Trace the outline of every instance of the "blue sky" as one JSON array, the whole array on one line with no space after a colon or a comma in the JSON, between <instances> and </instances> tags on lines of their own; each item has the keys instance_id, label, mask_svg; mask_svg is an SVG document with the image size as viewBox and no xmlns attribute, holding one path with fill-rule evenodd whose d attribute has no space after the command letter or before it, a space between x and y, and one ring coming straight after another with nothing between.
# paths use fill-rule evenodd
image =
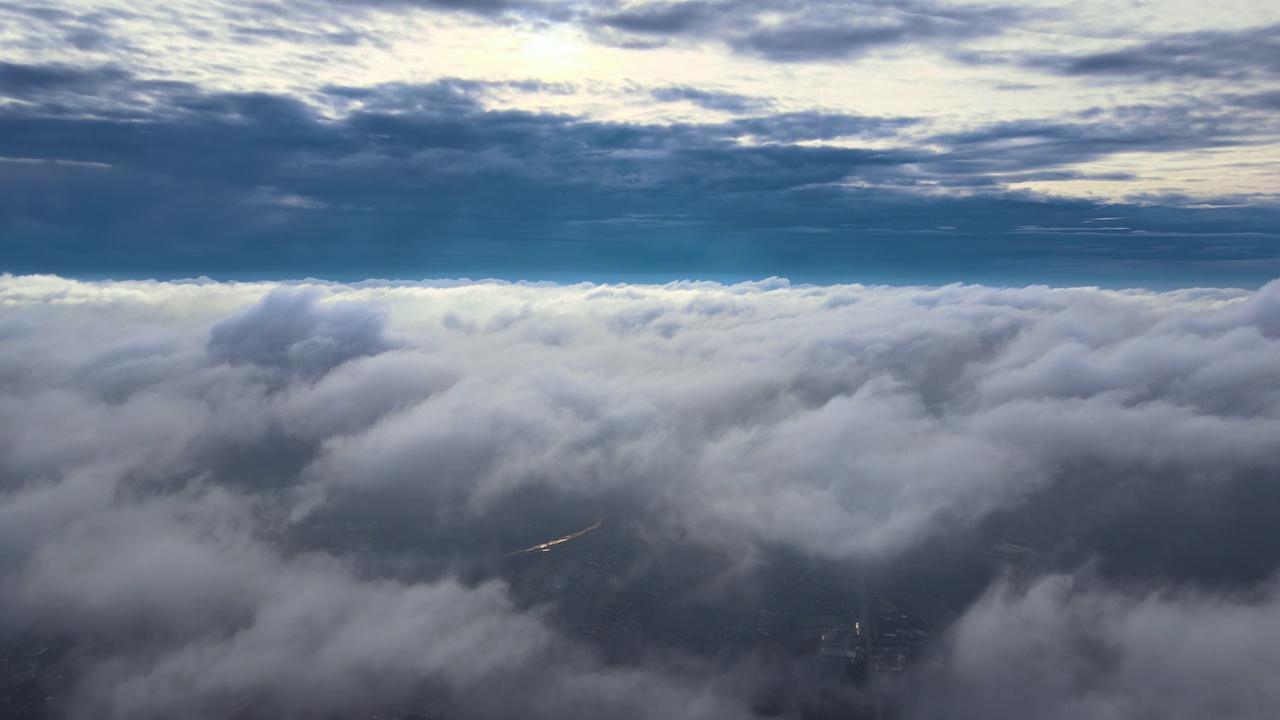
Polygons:
<instances>
[{"instance_id":1,"label":"blue sky","mask_svg":"<svg viewBox=\"0 0 1280 720\"><path fill-rule=\"evenodd\" d=\"M1258 286L1280 274L1280 119L1280 11L1263 4L1043 2L1002 5L970 2L543 2L516 0L339 0L136 3L0 2L0 271L86 277L361 278L486 277L572 281L738 280L779 275L806 282L840 282Z\"/></svg>"}]
</instances>

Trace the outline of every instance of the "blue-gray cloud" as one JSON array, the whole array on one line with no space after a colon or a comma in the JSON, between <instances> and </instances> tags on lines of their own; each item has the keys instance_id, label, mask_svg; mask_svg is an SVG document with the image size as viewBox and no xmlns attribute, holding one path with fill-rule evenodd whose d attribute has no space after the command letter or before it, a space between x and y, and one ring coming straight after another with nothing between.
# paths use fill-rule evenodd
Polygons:
<instances>
[{"instance_id":1,"label":"blue-gray cloud","mask_svg":"<svg viewBox=\"0 0 1280 720\"><path fill-rule=\"evenodd\" d=\"M418 8L450 12L462 12L483 16L495 16L514 11L526 11L550 14L556 14L555 3L539 0L323 0L338 7L357 8L367 7L380 8Z\"/></svg>"},{"instance_id":2,"label":"blue-gray cloud","mask_svg":"<svg viewBox=\"0 0 1280 720\"><path fill-rule=\"evenodd\" d=\"M84 69L71 66L53 64L45 65L31 65L3 62L0 66L0 92L9 98L27 100L54 93L62 92L83 95L95 95L106 85L130 79L131 74L117 68L107 67Z\"/></svg>"},{"instance_id":3,"label":"blue-gray cloud","mask_svg":"<svg viewBox=\"0 0 1280 720\"><path fill-rule=\"evenodd\" d=\"M1061 120L1027 120L999 122L968 131L935 135L932 140L951 149L936 164L938 174L956 173L965 184L975 177L986 177L995 182L1008 181L1018 173L1037 172L1071 164L1092 161L1120 152L1168 152L1252 144L1260 137L1271 138L1280 135L1280 123L1265 114L1245 114L1225 106L1234 100L1222 97L1222 101L1184 101L1158 105L1121 105L1109 108L1091 108ZM1241 98L1233 102L1247 105L1257 99Z\"/></svg>"},{"instance_id":4,"label":"blue-gray cloud","mask_svg":"<svg viewBox=\"0 0 1280 720\"><path fill-rule=\"evenodd\" d=\"M1269 114L1218 110L1202 103L1095 110L1064 120L998 123L965 132L927 135L920 119L809 112L759 114L720 123L653 125L592 122L568 115L484 110L483 95L501 88L573 93L573 86L448 80L427 84L328 88L322 102L339 111L338 119L323 118L314 107L290 97L262 93L209 93L189 84L143 80L115 68L9 65L0 73L7 96L23 100L0 115L0 161L6 268L192 274L261 271L292 274L509 273L542 275L552 267L575 274L599 267L663 273L708 272L726 252L735 254L732 273L758 274L763 258L825 258L809 268L904 267L928 238L962 238L981 255L997 245L1006 261L1029 251L1005 248L1056 235L1046 228L1072 228L1099 243L1094 250L1072 246L1069 266L1103 261L1121 276L1149 257L1157 237L1190 232L1174 265L1201 266L1217 252L1257 279L1269 275L1270 209L1175 210L1135 207L1103 211L1090 203L993 194L933 199L920 191L939 185L973 191L1019 180L1082 177L1072 165L1126 151L1161 152L1242 144L1266 131ZM663 96L711 103L743 101L682 87ZM972 267L947 250L928 271L961 272ZM1098 231L1085 220L1099 215L1125 215L1123 230ZM837 139L875 141L882 150L796 144ZM866 244L869 237L892 239L893 250ZM1045 253L1068 249L1044 239ZM797 241L782 255L777 239ZM617 242L599 243L603 226ZM896 140L908 128L918 140Z\"/></svg>"},{"instance_id":5,"label":"blue-gray cloud","mask_svg":"<svg viewBox=\"0 0 1280 720\"><path fill-rule=\"evenodd\" d=\"M768 108L772 103L770 99L753 97L740 94L709 91L691 87L673 86L650 90L650 95L660 102L675 102L686 101L707 109L737 113L757 112Z\"/></svg>"},{"instance_id":6,"label":"blue-gray cloud","mask_svg":"<svg viewBox=\"0 0 1280 720\"><path fill-rule=\"evenodd\" d=\"M41 52L55 53L59 50L66 48L84 52L93 52L117 50L130 50L131 46L127 38L120 37L113 27L116 23L131 16L130 12L110 9L91 9L86 12L78 12L28 0L17 0L0 3L0 12L7 13L17 29L39 28L37 32L22 33L14 42L14 46Z\"/></svg>"},{"instance_id":7,"label":"blue-gray cloud","mask_svg":"<svg viewBox=\"0 0 1280 720\"><path fill-rule=\"evenodd\" d=\"M1126 49L1097 53L1034 58L1025 61L1026 66L1046 69L1067 75L1096 77L1166 79L1242 79L1280 75L1280 25L1235 31L1202 31L1173 35L1137 44Z\"/></svg>"},{"instance_id":8,"label":"blue-gray cloud","mask_svg":"<svg viewBox=\"0 0 1280 720\"><path fill-rule=\"evenodd\" d=\"M1000 33L1020 16L1012 7L984 6L949 8L926 2L757 2L731 3L708 0L689 0L682 2L651 4L611 14L588 15L587 24L602 29L602 40L625 43L640 40L659 42L680 38L719 40L735 51L779 62L821 61L854 57L877 47L926 42L942 43Z\"/></svg>"},{"instance_id":9,"label":"blue-gray cloud","mask_svg":"<svg viewBox=\"0 0 1280 720\"><path fill-rule=\"evenodd\" d=\"M716 16L729 8L721 4L696 0L645 6L640 8L602 17L598 20L602 25L640 34L677 35L704 28L714 23Z\"/></svg>"}]
</instances>

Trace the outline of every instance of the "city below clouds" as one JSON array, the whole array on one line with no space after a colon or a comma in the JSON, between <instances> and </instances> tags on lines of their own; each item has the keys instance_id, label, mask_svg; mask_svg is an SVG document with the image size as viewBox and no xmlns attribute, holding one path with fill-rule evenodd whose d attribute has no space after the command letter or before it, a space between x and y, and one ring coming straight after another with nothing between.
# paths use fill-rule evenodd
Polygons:
<instances>
[{"instance_id":1,"label":"city below clouds","mask_svg":"<svg viewBox=\"0 0 1280 720\"><path fill-rule=\"evenodd\" d=\"M1279 704L1280 621L1274 574L1280 555L1274 520L1280 451L1280 285L1256 290L1111 291L1091 289L794 285L779 279L743 284L596 285L592 284L83 282L48 276L5 276L0 284L0 633L9 643L44 642L62 657L53 709L69 718L361 717L380 708L423 707L435 717L748 717L797 712L761 700L762 687L801 694L808 677L771 646L720 633L720 623L768 624L776 574L796 560L845 594L913 567L940 574L1002 541L1034 549L1036 566L970 587L929 646L931 657L878 691L906 717L1049 718L1270 718ZM542 569L512 569L505 554L597 523L613 551L607 587L527 596ZM579 593L604 592L606 607L648 598L608 635L583 634Z\"/></svg>"}]
</instances>

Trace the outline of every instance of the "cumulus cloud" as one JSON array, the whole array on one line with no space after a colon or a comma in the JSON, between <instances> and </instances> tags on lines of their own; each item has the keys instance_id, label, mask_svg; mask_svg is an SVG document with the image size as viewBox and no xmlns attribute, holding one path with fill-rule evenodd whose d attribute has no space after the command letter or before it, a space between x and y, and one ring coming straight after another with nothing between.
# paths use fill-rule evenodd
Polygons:
<instances>
[{"instance_id":1,"label":"cumulus cloud","mask_svg":"<svg viewBox=\"0 0 1280 720\"><path fill-rule=\"evenodd\" d=\"M1058 575L970 599L909 713L956 707L986 718L1032 706L1049 717L1161 715L1154 709L1224 707L1244 718L1275 702L1266 689L1231 706L1231 682L1194 696L1183 652L1229 653L1239 646L1241 684L1269 665L1264 645L1235 636L1249 622L1265 636L1276 620L1270 581L1280 558L1273 532L1280 431L1280 283L1254 290L1112 291L1054 288L794 286L789 283L552 286L496 283L326 283L102 282L6 276L0 284L0 586L0 635L38 634L74 649L74 679L56 704L68 717L332 717L384 708L426 708L447 717L535 716L746 717L765 666L757 648L705 629L767 616L777 558L802 558L846 589L940 543L961 554L1006 539L1036 547L1046 572L1095 567L1088 582ZM505 571L501 555L602 519L619 549L611 574L571 595L530 592L531 575ZM585 633L577 616L596 612L623 617L609 638ZM1013 673L1018 691L978 701ZM1176 636L1183 622L1203 629Z\"/></svg>"},{"instance_id":2,"label":"cumulus cloud","mask_svg":"<svg viewBox=\"0 0 1280 720\"><path fill-rule=\"evenodd\" d=\"M315 293L304 291L275 291L256 305L214 326L210 333L208 348L211 360L289 369L312 375L321 374L353 358L376 354L388 348L388 341L382 337L383 321L375 309L365 305L339 305L319 307Z\"/></svg>"}]
</instances>

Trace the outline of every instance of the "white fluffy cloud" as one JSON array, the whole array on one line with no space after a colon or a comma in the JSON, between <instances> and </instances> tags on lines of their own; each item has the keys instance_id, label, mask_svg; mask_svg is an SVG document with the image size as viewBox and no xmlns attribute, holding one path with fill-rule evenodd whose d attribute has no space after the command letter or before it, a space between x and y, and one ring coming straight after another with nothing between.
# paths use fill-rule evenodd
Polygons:
<instances>
[{"instance_id":1,"label":"white fluffy cloud","mask_svg":"<svg viewBox=\"0 0 1280 720\"><path fill-rule=\"evenodd\" d=\"M485 283L311 285L107 282L5 276L0 282L0 585L3 627L96 638L98 649L69 705L79 717L220 716L247 697L283 717L310 717L428 694L452 718L508 713L526 701L537 716L591 715L728 717L746 712L733 682L698 664L676 671L667 660L636 666L606 664L509 599L500 581L466 582L446 571L407 577L289 545L289 534L312 518L367 502L407 510L429 527L469 526L467 541L492 548L505 536L489 527L529 492L614 513L655 544L677 540L733 556L767 545L840 561L885 562L934 538L1059 493L1063 499L1118 486L1134 497L1134 521L1160 521L1156 497L1219 497L1280 469L1280 283L1256 291L1190 290L1163 294L1073 289L794 287L782 280L740 285L550 286ZM970 698L1010 666L1035 677L1020 685L1053 717L1084 717L1102 702L1117 717L1143 716L1142 695L1182 681L1186 653L1207 652L1163 638L1163 625L1221 623L1226 644L1241 617L1272 639L1278 616L1268 602L1198 600L1192 611L1157 596L1122 603L1106 591L1069 592L1052 579L1021 596L990 594L960 623L945 685L930 697ZM1059 611L1100 627L1123 667L1138 666L1150 683L1109 683L1100 699L1071 697L1073 685L1035 662L1037 642L1058 646ZM1006 613L1035 627L1003 641L973 640ZM1049 512L1056 519L1098 511L1082 501Z\"/></svg>"}]
</instances>

